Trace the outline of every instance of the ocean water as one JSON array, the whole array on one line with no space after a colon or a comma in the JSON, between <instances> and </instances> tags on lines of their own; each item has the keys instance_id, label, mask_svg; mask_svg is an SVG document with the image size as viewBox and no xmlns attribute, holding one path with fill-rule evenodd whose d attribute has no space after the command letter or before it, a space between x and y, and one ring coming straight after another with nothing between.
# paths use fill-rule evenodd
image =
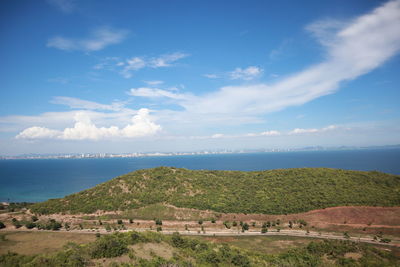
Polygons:
<instances>
[{"instance_id":1,"label":"ocean water","mask_svg":"<svg viewBox=\"0 0 400 267\"><path fill-rule=\"evenodd\" d=\"M0 160L0 201L19 202L23 201L32 202L44 201L50 198L57 198L95 186L112 178L138 169L149 168L160 166L171 166L192 169L237 170L247 171L286 168L311 167L323 167L359 170L377 170L383 172L400 175L400 149L388 149L386 150L364 150L330 151L288 152L208 155L184 156L129 158L81 159L46 159L24 160Z\"/></svg>"}]
</instances>

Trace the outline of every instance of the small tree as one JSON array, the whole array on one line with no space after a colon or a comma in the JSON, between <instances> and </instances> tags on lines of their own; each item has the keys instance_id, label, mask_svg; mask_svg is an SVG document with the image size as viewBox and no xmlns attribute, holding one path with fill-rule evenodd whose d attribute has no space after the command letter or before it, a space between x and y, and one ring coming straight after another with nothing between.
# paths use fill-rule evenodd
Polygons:
<instances>
[{"instance_id":1,"label":"small tree","mask_svg":"<svg viewBox=\"0 0 400 267\"><path fill-rule=\"evenodd\" d=\"M203 220L200 219L198 222L199 225L202 225L203 224Z\"/></svg>"},{"instance_id":2,"label":"small tree","mask_svg":"<svg viewBox=\"0 0 400 267\"><path fill-rule=\"evenodd\" d=\"M247 223L243 223L242 228L242 232L244 232L248 230L249 230L249 225Z\"/></svg>"},{"instance_id":3,"label":"small tree","mask_svg":"<svg viewBox=\"0 0 400 267\"><path fill-rule=\"evenodd\" d=\"M38 217L34 215L35 216L31 216L31 220L34 222L38 221Z\"/></svg>"},{"instance_id":4,"label":"small tree","mask_svg":"<svg viewBox=\"0 0 400 267\"><path fill-rule=\"evenodd\" d=\"M0 229L6 228L5 224L4 223L0 221Z\"/></svg>"},{"instance_id":5,"label":"small tree","mask_svg":"<svg viewBox=\"0 0 400 267\"><path fill-rule=\"evenodd\" d=\"M268 232L268 228L263 226L261 230L261 233L267 233Z\"/></svg>"},{"instance_id":6,"label":"small tree","mask_svg":"<svg viewBox=\"0 0 400 267\"><path fill-rule=\"evenodd\" d=\"M155 224L158 225L162 225L162 220L160 219L155 219Z\"/></svg>"},{"instance_id":7,"label":"small tree","mask_svg":"<svg viewBox=\"0 0 400 267\"><path fill-rule=\"evenodd\" d=\"M237 226L237 222L235 221L233 221L232 226L235 226L233 227Z\"/></svg>"},{"instance_id":8,"label":"small tree","mask_svg":"<svg viewBox=\"0 0 400 267\"><path fill-rule=\"evenodd\" d=\"M123 224L123 221L120 219L118 219L117 222L117 224L121 224L119 225Z\"/></svg>"},{"instance_id":9,"label":"small tree","mask_svg":"<svg viewBox=\"0 0 400 267\"><path fill-rule=\"evenodd\" d=\"M159 225L156 229L157 232L161 232L162 231L162 227L160 226Z\"/></svg>"},{"instance_id":10,"label":"small tree","mask_svg":"<svg viewBox=\"0 0 400 267\"><path fill-rule=\"evenodd\" d=\"M28 229L32 229L37 226L36 225L34 222L33 222L27 222L25 225L26 228Z\"/></svg>"},{"instance_id":11,"label":"small tree","mask_svg":"<svg viewBox=\"0 0 400 267\"><path fill-rule=\"evenodd\" d=\"M129 219L129 223L132 224L133 223L133 219Z\"/></svg>"},{"instance_id":12,"label":"small tree","mask_svg":"<svg viewBox=\"0 0 400 267\"><path fill-rule=\"evenodd\" d=\"M212 218L211 221L211 223L216 223L216 222L215 218Z\"/></svg>"},{"instance_id":13,"label":"small tree","mask_svg":"<svg viewBox=\"0 0 400 267\"><path fill-rule=\"evenodd\" d=\"M343 236L345 237L343 238L349 239L350 238L350 234L349 236L348 232L344 232Z\"/></svg>"}]
</instances>

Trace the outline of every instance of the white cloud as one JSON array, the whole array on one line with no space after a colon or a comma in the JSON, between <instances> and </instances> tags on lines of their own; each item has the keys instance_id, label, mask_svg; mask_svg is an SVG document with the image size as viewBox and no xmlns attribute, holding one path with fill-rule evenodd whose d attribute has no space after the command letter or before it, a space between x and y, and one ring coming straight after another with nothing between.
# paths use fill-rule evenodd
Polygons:
<instances>
[{"instance_id":1,"label":"white cloud","mask_svg":"<svg viewBox=\"0 0 400 267\"><path fill-rule=\"evenodd\" d=\"M19 133L16 137L18 139L40 139L53 138L57 138L61 133L60 131L48 129L49 128L40 127L34 126L36 127L31 127L26 129Z\"/></svg>"},{"instance_id":2,"label":"white cloud","mask_svg":"<svg viewBox=\"0 0 400 267\"><path fill-rule=\"evenodd\" d=\"M237 79L247 80L251 80L261 75L263 71L261 68L254 66L250 66L244 69L240 68L237 68L233 71L229 73L230 78L234 80Z\"/></svg>"},{"instance_id":3,"label":"white cloud","mask_svg":"<svg viewBox=\"0 0 400 267\"><path fill-rule=\"evenodd\" d=\"M118 126L102 127L98 127L92 122L88 113L82 112L77 112L74 118L75 122L74 126L70 128L66 128L62 131L54 130L42 127L38 127L36 126L28 128L24 130L15 137L18 139L50 139L73 140L98 140L116 138L132 138L150 136L155 134L161 130L161 126L153 122L148 109L143 108L138 111L136 115L132 118L131 123L120 129Z\"/></svg>"},{"instance_id":4,"label":"white cloud","mask_svg":"<svg viewBox=\"0 0 400 267\"><path fill-rule=\"evenodd\" d=\"M181 59L186 57L190 55L184 53L178 52L169 54L165 54L158 57L149 58L143 57L133 57L128 59L124 62L119 62L115 65L123 68L120 73L126 78L130 78L133 76L133 72L147 67L152 68L161 68L174 66L173 62L174 63L180 59Z\"/></svg>"},{"instance_id":5,"label":"white cloud","mask_svg":"<svg viewBox=\"0 0 400 267\"><path fill-rule=\"evenodd\" d=\"M180 52L176 52L174 53L162 55L158 57L150 59L149 63L149 67L150 66L154 68L167 67L172 66L173 63L180 59L187 57L189 55Z\"/></svg>"},{"instance_id":6,"label":"white cloud","mask_svg":"<svg viewBox=\"0 0 400 267\"><path fill-rule=\"evenodd\" d=\"M124 66L123 71L122 69L121 73L125 78L131 78L132 76L132 71L136 71L145 67L146 65L146 63L142 58L138 57L134 57L127 60L126 59L126 64L122 65L122 64L120 65Z\"/></svg>"},{"instance_id":7,"label":"white cloud","mask_svg":"<svg viewBox=\"0 0 400 267\"><path fill-rule=\"evenodd\" d=\"M376 9L369 14L358 17L339 30L333 33L332 37L324 39L327 55L326 60L271 85L261 83L259 84L223 87L217 91L190 99L182 104L188 112L193 113L207 114L254 115L264 114L280 110L292 106L298 106L323 96L334 93L339 87L341 82L354 79L375 69L399 52L400 46L400 1L391 1Z\"/></svg>"},{"instance_id":8,"label":"white cloud","mask_svg":"<svg viewBox=\"0 0 400 267\"><path fill-rule=\"evenodd\" d=\"M47 2L61 10L62 12L66 13L70 13L74 11L76 7L74 1L72 0L47 0Z\"/></svg>"},{"instance_id":9,"label":"white cloud","mask_svg":"<svg viewBox=\"0 0 400 267\"><path fill-rule=\"evenodd\" d=\"M249 137L266 136L277 136L281 135L281 132L274 130L269 130L271 131L266 131L258 133L250 133L243 135Z\"/></svg>"},{"instance_id":10,"label":"white cloud","mask_svg":"<svg viewBox=\"0 0 400 267\"><path fill-rule=\"evenodd\" d=\"M132 88L128 93L129 95L134 96L151 98L155 98L164 97L179 100L187 99L189 95L174 93L166 90L155 88L139 87L141 88Z\"/></svg>"},{"instance_id":11,"label":"white cloud","mask_svg":"<svg viewBox=\"0 0 400 267\"><path fill-rule=\"evenodd\" d=\"M217 134L212 135L211 138L215 139L224 137L224 134L217 133Z\"/></svg>"},{"instance_id":12,"label":"white cloud","mask_svg":"<svg viewBox=\"0 0 400 267\"><path fill-rule=\"evenodd\" d=\"M204 74L203 76L207 78L214 79L218 78L218 75L214 74Z\"/></svg>"},{"instance_id":13,"label":"white cloud","mask_svg":"<svg viewBox=\"0 0 400 267\"><path fill-rule=\"evenodd\" d=\"M151 81L144 81L147 85L152 86L156 86L160 85L164 83L163 81L155 80Z\"/></svg>"},{"instance_id":14,"label":"white cloud","mask_svg":"<svg viewBox=\"0 0 400 267\"><path fill-rule=\"evenodd\" d=\"M296 128L289 132L288 134L290 135L303 134L307 134L320 133L330 131L337 129L338 129L338 126L334 125L331 125L326 127L318 129L314 128L304 129L300 128Z\"/></svg>"},{"instance_id":15,"label":"white cloud","mask_svg":"<svg viewBox=\"0 0 400 267\"><path fill-rule=\"evenodd\" d=\"M129 31L125 30L121 30L108 27L104 27L96 29L92 32L88 38L75 39L73 38L68 38L60 36L56 36L49 39L46 46L68 51L72 51L76 50L85 51L96 51L101 50L110 45L115 44L121 43L126 37Z\"/></svg>"},{"instance_id":16,"label":"white cloud","mask_svg":"<svg viewBox=\"0 0 400 267\"><path fill-rule=\"evenodd\" d=\"M110 105L102 104L100 104L96 102L84 100L78 98L59 96L53 98L50 102L54 104L57 104L69 106L70 108L77 109L99 110L113 110L115 111L120 110L123 108L124 104L119 102L115 102Z\"/></svg>"}]
</instances>

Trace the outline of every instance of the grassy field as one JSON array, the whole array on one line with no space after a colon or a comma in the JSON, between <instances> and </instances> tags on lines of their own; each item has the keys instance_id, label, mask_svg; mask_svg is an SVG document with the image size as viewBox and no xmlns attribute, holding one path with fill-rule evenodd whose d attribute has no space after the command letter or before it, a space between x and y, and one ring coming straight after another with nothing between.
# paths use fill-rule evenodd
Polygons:
<instances>
[{"instance_id":1,"label":"grassy field","mask_svg":"<svg viewBox=\"0 0 400 267\"><path fill-rule=\"evenodd\" d=\"M46 214L63 212L78 213L91 213L97 210L114 211L118 210L123 211L142 208L154 204L163 203L182 208L189 208L226 213L245 213L284 214L302 212L317 209L339 206L400 206L400 176L374 172L351 171L338 169L316 168L288 169L250 172L191 170L165 167L160 167L152 169L140 170L116 178L92 188L66 197L62 199L55 199L36 204L30 207L32 212ZM149 212L144 210L142 215Z\"/></svg>"},{"instance_id":2,"label":"grassy field","mask_svg":"<svg viewBox=\"0 0 400 267\"><path fill-rule=\"evenodd\" d=\"M204 237L200 236L197 238L217 243L226 243L234 246L239 248L246 249L263 253L270 254L276 254L284 252L294 248L301 248L305 247L312 241L317 242L321 241L314 238L299 237L281 236L237 236L223 237L219 236L213 237Z\"/></svg>"},{"instance_id":3,"label":"grassy field","mask_svg":"<svg viewBox=\"0 0 400 267\"><path fill-rule=\"evenodd\" d=\"M93 241L87 239L94 238L78 234L74 241L84 243L85 245L70 244L63 246L65 242L71 241L71 237L58 233L48 236L46 232L36 236L30 236L25 233L19 233L4 236L10 241L2 241L2 247L14 248L18 247L19 254L12 253L0 254L0 266L92 266L96 265L103 266L136 266L226 266L347 266L399 266L400 258L392 251L385 249L377 249L370 245L346 241L323 240L313 241L303 238L271 237L266 238L262 237L214 238L204 238L184 237L178 234L168 235L152 232L127 232L99 236ZM32 255L31 247L38 247L35 252L40 254ZM23 242L30 243L30 248L22 246ZM20 243L19 248L15 243ZM49 246L54 247L49 251Z\"/></svg>"},{"instance_id":4,"label":"grassy field","mask_svg":"<svg viewBox=\"0 0 400 267\"><path fill-rule=\"evenodd\" d=\"M96 238L94 234L89 234L58 232L41 232L37 231L33 232L8 232L2 231L0 234L0 254L4 254L9 251L18 253L24 255L31 255L47 253L51 253L60 250L65 245L69 242L73 242L78 244L82 244L86 243L93 242Z\"/></svg>"}]
</instances>

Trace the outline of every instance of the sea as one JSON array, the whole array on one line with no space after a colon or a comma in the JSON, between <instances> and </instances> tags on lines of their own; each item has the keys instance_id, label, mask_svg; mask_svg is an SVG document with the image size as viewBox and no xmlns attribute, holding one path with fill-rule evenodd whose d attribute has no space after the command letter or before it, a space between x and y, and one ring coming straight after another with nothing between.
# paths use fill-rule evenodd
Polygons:
<instances>
[{"instance_id":1,"label":"sea","mask_svg":"<svg viewBox=\"0 0 400 267\"><path fill-rule=\"evenodd\" d=\"M233 170L250 171L289 168L314 167L322 167L369 171L373 170L400 175L400 148L394 149L371 149L355 150L321 151L277 152L253 153L223 154L190 155L178 156L163 156L128 158L99 158L77 159L28 159L0 160L0 201L15 202L38 202L53 198L59 198L89 188L123 174L140 169L162 166L168 166L191 169Z\"/></svg>"}]
</instances>

